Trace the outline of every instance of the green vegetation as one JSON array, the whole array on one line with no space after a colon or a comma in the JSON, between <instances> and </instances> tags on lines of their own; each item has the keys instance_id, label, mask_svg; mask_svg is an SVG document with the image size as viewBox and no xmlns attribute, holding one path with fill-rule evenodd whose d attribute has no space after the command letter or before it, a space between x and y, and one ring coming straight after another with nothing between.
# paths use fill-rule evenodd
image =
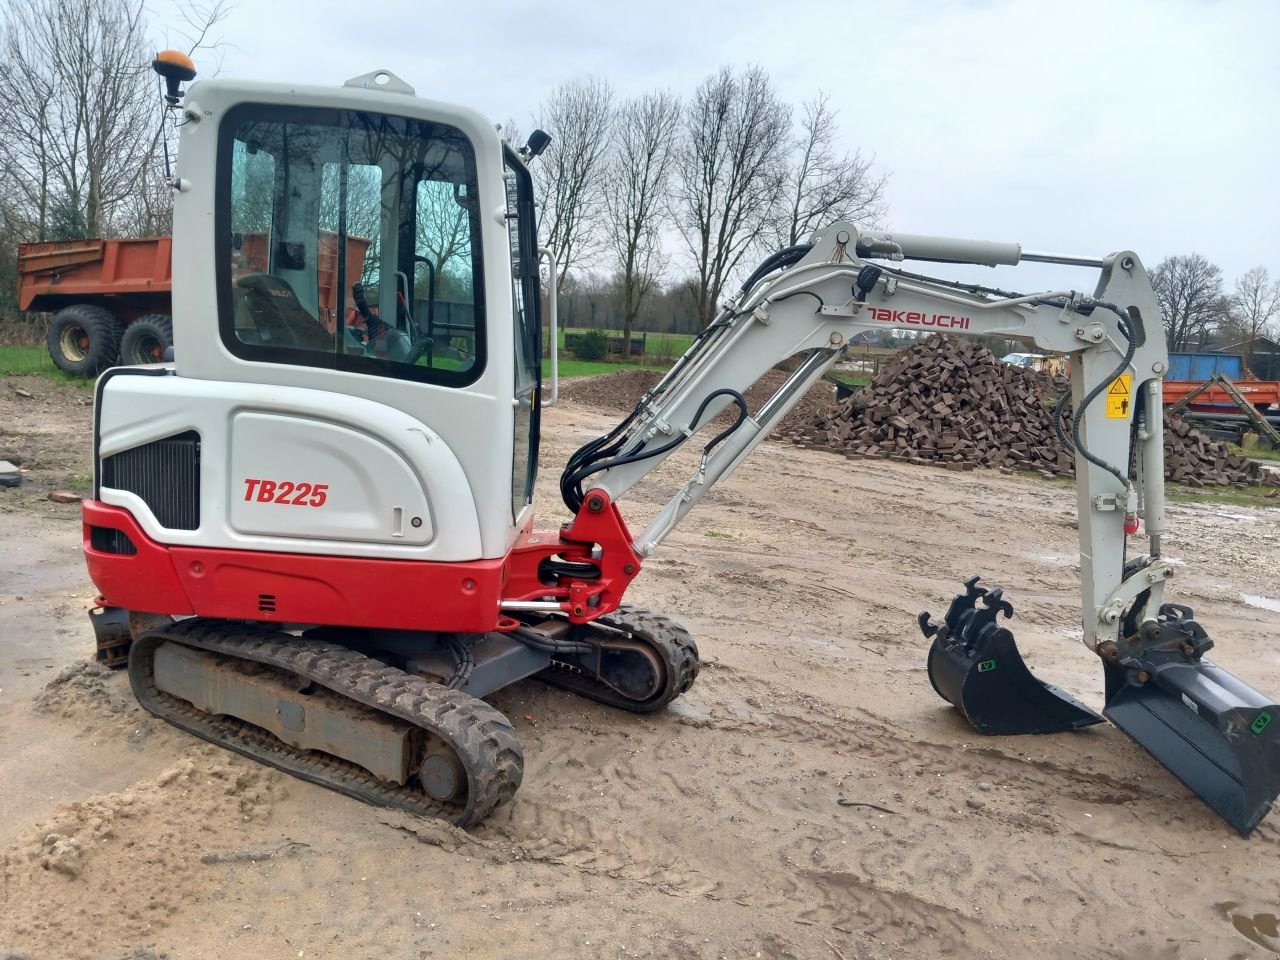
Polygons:
<instances>
[{"instance_id":1,"label":"green vegetation","mask_svg":"<svg viewBox=\"0 0 1280 960\"><path fill-rule=\"evenodd\" d=\"M646 359L670 362L685 352L694 339L692 334L664 334L636 331L632 337L644 336L646 347ZM558 330L558 342L562 357L567 352L565 342L566 328L561 326ZM598 331L610 338L621 338L622 330L605 329ZM584 332L581 328L569 328L568 332L576 334ZM632 358L638 361L639 357Z\"/></svg>"},{"instance_id":2,"label":"green vegetation","mask_svg":"<svg viewBox=\"0 0 1280 960\"><path fill-rule=\"evenodd\" d=\"M850 387L862 387L868 385L872 379L872 375L867 372L843 372L838 372L831 374L832 378Z\"/></svg>"},{"instance_id":3,"label":"green vegetation","mask_svg":"<svg viewBox=\"0 0 1280 960\"><path fill-rule=\"evenodd\" d=\"M1280 507L1280 496L1274 493L1275 487L1256 486L1243 489L1232 487L1213 487L1195 488L1171 482L1166 482L1166 499L1181 503L1201 503L1264 507ZM1018 470L1017 475L1040 482L1062 486L1075 485L1074 477L1045 478L1035 470Z\"/></svg>"},{"instance_id":4,"label":"green vegetation","mask_svg":"<svg viewBox=\"0 0 1280 960\"><path fill-rule=\"evenodd\" d=\"M561 379L575 377L593 376L615 372L622 370L637 368L641 366L638 362L624 363L618 363L599 361L586 361L561 358L558 362L558 374ZM544 382L549 382L551 371L550 360L544 360L542 366L542 373Z\"/></svg>"},{"instance_id":5,"label":"green vegetation","mask_svg":"<svg viewBox=\"0 0 1280 960\"><path fill-rule=\"evenodd\" d=\"M608 353L609 337L605 332L598 330L587 330L575 339L572 352L579 359L585 361L604 361Z\"/></svg>"},{"instance_id":6,"label":"green vegetation","mask_svg":"<svg viewBox=\"0 0 1280 960\"><path fill-rule=\"evenodd\" d=\"M1230 451L1235 454L1255 459L1280 462L1280 450L1257 447L1247 450L1234 444L1228 444Z\"/></svg>"},{"instance_id":7,"label":"green vegetation","mask_svg":"<svg viewBox=\"0 0 1280 960\"><path fill-rule=\"evenodd\" d=\"M1280 496L1275 493L1276 487L1222 488L1195 488L1169 483L1166 487L1166 498L1172 502L1185 503L1217 504L1271 508L1280 507Z\"/></svg>"},{"instance_id":8,"label":"green vegetation","mask_svg":"<svg viewBox=\"0 0 1280 960\"><path fill-rule=\"evenodd\" d=\"M25 375L40 375L52 381L69 384L86 389L91 388L94 381L90 378L74 377L57 368L50 357L44 344L38 345L0 345L0 376Z\"/></svg>"}]
</instances>

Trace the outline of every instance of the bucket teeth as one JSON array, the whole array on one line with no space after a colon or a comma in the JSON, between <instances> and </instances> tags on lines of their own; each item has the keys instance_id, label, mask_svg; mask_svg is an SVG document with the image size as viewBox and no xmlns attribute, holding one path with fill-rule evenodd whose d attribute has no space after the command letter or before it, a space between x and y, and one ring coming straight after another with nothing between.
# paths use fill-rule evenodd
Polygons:
<instances>
[{"instance_id":1,"label":"bucket teeth","mask_svg":"<svg viewBox=\"0 0 1280 960\"><path fill-rule=\"evenodd\" d=\"M966 592L955 597L942 624L934 624L926 611L918 617L923 634L933 640L928 659L928 671L931 683L940 696L958 709L980 733L996 735L1049 733L1075 729L1102 722L1103 718L1063 691L1036 678L1026 666L1016 646L1013 633L998 620L1012 618L1014 610L999 588L989 590L978 586L978 576L965 581Z\"/></svg>"}]
</instances>

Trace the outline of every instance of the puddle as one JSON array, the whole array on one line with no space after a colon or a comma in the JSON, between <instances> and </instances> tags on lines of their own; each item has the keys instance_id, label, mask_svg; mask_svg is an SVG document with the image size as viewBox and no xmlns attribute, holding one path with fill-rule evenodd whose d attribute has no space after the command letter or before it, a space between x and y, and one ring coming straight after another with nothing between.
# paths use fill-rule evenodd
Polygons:
<instances>
[{"instance_id":1,"label":"puddle","mask_svg":"<svg viewBox=\"0 0 1280 960\"><path fill-rule=\"evenodd\" d=\"M1266 597L1246 594L1241 593L1240 596L1244 603L1259 609L1280 613L1280 600Z\"/></svg>"},{"instance_id":2,"label":"puddle","mask_svg":"<svg viewBox=\"0 0 1280 960\"><path fill-rule=\"evenodd\" d=\"M668 704L665 710L696 723L709 723L712 719L712 715L709 709L700 703L694 702L686 696L677 699Z\"/></svg>"},{"instance_id":3,"label":"puddle","mask_svg":"<svg viewBox=\"0 0 1280 960\"><path fill-rule=\"evenodd\" d=\"M1230 508L1216 505L1206 505L1195 512L1208 513L1216 520L1245 524L1257 524L1260 518L1256 515L1231 512Z\"/></svg>"},{"instance_id":4,"label":"puddle","mask_svg":"<svg viewBox=\"0 0 1280 960\"><path fill-rule=\"evenodd\" d=\"M1232 902L1217 905L1227 919L1239 934L1252 943L1261 947L1269 953L1280 954L1280 918L1269 912L1262 912L1251 914L1233 912L1240 904Z\"/></svg>"},{"instance_id":5,"label":"puddle","mask_svg":"<svg viewBox=\"0 0 1280 960\"><path fill-rule=\"evenodd\" d=\"M1064 556L1052 554L1038 555L1038 560L1045 563L1066 567L1078 567L1079 563L1077 556Z\"/></svg>"},{"instance_id":6,"label":"puddle","mask_svg":"<svg viewBox=\"0 0 1280 960\"><path fill-rule=\"evenodd\" d=\"M844 652L843 648L839 645L827 638L815 635L794 632L788 634L788 639L795 640L828 652L839 653Z\"/></svg>"}]
</instances>

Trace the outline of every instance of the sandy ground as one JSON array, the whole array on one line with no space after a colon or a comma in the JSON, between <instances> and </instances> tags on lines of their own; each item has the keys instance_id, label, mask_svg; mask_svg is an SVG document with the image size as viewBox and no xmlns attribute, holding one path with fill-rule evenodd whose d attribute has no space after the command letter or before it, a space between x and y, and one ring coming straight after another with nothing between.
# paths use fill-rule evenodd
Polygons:
<instances>
[{"instance_id":1,"label":"sandy ground","mask_svg":"<svg viewBox=\"0 0 1280 960\"><path fill-rule=\"evenodd\" d=\"M770 442L695 512L634 584L630 598L683 619L697 637L706 666L692 692L667 711L649 718L624 715L529 681L493 697L516 725L527 755L524 785L514 801L470 833L363 805L200 743L148 717L133 704L124 676L91 666L90 587L80 559L75 508L47 503L45 493L87 469L89 414L84 391L15 379L33 398L19 398L0 380L0 449L30 451L28 484L0 495L0 957L175 958L829 958L1266 958L1280 951L1280 814L1242 841L1121 732L1108 726L1056 737L987 739L975 734L929 687L915 616L923 607L940 614L963 578L975 572L1008 588L1020 644L1036 672L1101 707L1102 671L1079 642L1073 495L1069 484L840 458ZM1175 589L1219 642L1215 659L1266 691L1280 690L1280 541L1275 510L1175 504L1168 550L1186 563ZM547 411L540 496L548 525L559 520L556 473L570 449L612 421L597 409L567 404ZM642 520L657 509L671 477L623 504ZM839 806L840 796L888 808Z\"/></svg>"}]
</instances>

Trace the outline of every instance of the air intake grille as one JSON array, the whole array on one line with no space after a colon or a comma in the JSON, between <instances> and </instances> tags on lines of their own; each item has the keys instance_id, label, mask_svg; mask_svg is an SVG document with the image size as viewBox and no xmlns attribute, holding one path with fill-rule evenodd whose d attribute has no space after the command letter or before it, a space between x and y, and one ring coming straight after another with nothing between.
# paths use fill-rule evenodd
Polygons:
<instances>
[{"instance_id":1,"label":"air intake grille","mask_svg":"<svg viewBox=\"0 0 1280 960\"><path fill-rule=\"evenodd\" d=\"M137 551L136 546L124 532L116 529L98 526L92 526L90 535L92 548L100 552L124 555L136 555Z\"/></svg>"},{"instance_id":2,"label":"air intake grille","mask_svg":"<svg viewBox=\"0 0 1280 960\"><path fill-rule=\"evenodd\" d=\"M104 457L101 464L101 486L134 493L145 502L161 526L168 529L193 530L199 527L200 477L200 438L197 432L190 431Z\"/></svg>"}]
</instances>

